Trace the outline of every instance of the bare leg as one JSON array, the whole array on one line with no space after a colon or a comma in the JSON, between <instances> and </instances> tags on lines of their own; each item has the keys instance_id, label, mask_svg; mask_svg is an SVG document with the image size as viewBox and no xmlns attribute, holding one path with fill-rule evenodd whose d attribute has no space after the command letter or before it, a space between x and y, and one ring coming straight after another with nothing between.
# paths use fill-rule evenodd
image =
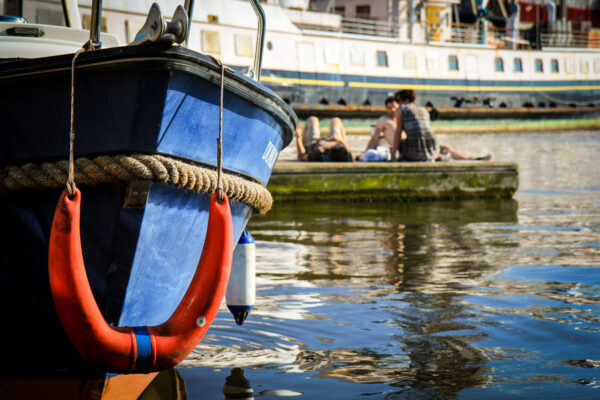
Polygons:
<instances>
[{"instance_id":1,"label":"bare leg","mask_svg":"<svg viewBox=\"0 0 600 400\"><path fill-rule=\"evenodd\" d=\"M305 161L307 157L306 150L306 149L303 142L303 130L301 124L298 124L297 128L296 129L295 134L297 149L297 159L301 161Z\"/></svg>"},{"instance_id":2,"label":"bare leg","mask_svg":"<svg viewBox=\"0 0 600 400\"><path fill-rule=\"evenodd\" d=\"M450 154L451 158L457 160L473 160L476 158L467 155L463 153L456 150L450 146L446 145L442 145L440 148L440 153L443 157L443 155Z\"/></svg>"},{"instance_id":3,"label":"bare leg","mask_svg":"<svg viewBox=\"0 0 600 400\"><path fill-rule=\"evenodd\" d=\"M336 117L335 117L331 119L330 124L330 130L328 136L328 138L335 137L342 139L345 143L346 139L346 134L345 129L342 122L340 118Z\"/></svg>"},{"instance_id":4,"label":"bare leg","mask_svg":"<svg viewBox=\"0 0 600 400\"><path fill-rule=\"evenodd\" d=\"M314 116L310 116L306 121L302 136L302 140L305 147L309 145L320 138L320 134L319 119Z\"/></svg>"},{"instance_id":5,"label":"bare leg","mask_svg":"<svg viewBox=\"0 0 600 400\"><path fill-rule=\"evenodd\" d=\"M436 158L437 161L442 160L444 155L449 154L451 159L460 160L470 160L489 161L492 157L491 153L485 156L477 157L469 156L463 153L456 150L450 146L446 145L442 145L440 148L440 154Z\"/></svg>"}]
</instances>

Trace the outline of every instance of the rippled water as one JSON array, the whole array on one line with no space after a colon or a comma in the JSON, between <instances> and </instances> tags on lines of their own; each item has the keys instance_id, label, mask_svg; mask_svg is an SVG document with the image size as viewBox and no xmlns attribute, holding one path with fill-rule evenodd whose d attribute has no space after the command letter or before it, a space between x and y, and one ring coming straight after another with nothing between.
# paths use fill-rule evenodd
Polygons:
<instances>
[{"instance_id":1,"label":"rippled water","mask_svg":"<svg viewBox=\"0 0 600 400\"><path fill-rule=\"evenodd\" d=\"M243 327L238 327L224 307L202 343L177 371L183 377L188 398L224 399L223 392L268 398L293 396L314 399L384 398L388 399L473 398L600 398L600 132L589 132L461 135L440 136L442 142L474 154L493 153L495 160L519 162L521 187L513 200L494 200L400 204L386 203L346 204L280 203L265 217L253 217L249 229L257 241L258 297L255 309ZM351 138L357 150L365 145L367 138Z\"/></svg>"}]
</instances>

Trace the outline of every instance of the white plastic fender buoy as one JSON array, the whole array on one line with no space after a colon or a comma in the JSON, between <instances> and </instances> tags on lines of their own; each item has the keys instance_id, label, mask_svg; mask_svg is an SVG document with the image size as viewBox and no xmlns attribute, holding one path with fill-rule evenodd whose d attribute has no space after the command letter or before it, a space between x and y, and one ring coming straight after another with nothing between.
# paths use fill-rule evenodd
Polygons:
<instances>
[{"instance_id":1,"label":"white plastic fender buoy","mask_svg":"<svg viewBox=\"0 0 600 400\"><path fill-rule=\"evenodd\" d=\"M231 272L226 294L226 303L228 308L232 313L237 324L242 325L254 304L256 287L255 278L255 243L253 238L245 228L234 251L233 256Z\"/></svg>"}]
</instances>

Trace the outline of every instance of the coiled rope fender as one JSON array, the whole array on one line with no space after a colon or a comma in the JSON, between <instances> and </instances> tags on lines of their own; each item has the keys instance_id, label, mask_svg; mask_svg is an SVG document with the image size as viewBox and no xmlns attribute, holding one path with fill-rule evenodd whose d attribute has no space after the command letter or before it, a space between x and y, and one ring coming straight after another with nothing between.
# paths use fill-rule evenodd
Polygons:
<instances>
[{"instance_id":1,"label":"coiled rope fender","mask_svg":"<svg viewBox=\"0 0 600 400\"><path fill-rule=\"evenodd\" d=\"M99 156L92 159L81 157L74 160L74 178L80 184L92 184L122 181L149 180L174 186L199 193L212 194L217 188L218 174L215 170L181 161L177 159L157 154L149 155L136 154L130 155ZM28 163L21 166L9 166L0 170L0 193L27 189L46 188L56 188L64 186L68 176L69 164L67 160L62 160L55 163L32 164ZM222 173L223 192L232 200L240 202L252 207L262 215L272 208L273 200L268 190L262 185L232 174Z\"/></svg>"},{"instance_id":2,"label":"coiled rope fender","mask_svg":"<svg viewBox=\"0 0 600 400\"><path fill-rule=\"evenodd\" d=\"M207 232L204 247L196 271L184 296L170 318L162 324L149 327L115 327L108 325L97 306L88 281L81 249L80 226L81 192L76 188L72 199L65 188L60 198L56 209L51 231L49 249L49 271L51 292L59 318L68 337L84 360L90 365L109 372L124 373L157 371L173 367L189 354L205 334L215 317L225 293L231 268L233 249L233 238L231 212L226 194L219 204L217 191L211 197Z\"/></svg>"}]
</instances>

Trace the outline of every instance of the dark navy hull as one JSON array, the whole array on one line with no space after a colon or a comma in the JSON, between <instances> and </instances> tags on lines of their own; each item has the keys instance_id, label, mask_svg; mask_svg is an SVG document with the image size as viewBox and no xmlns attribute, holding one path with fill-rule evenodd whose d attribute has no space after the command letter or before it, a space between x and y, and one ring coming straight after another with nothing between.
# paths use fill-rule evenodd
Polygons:
<instances>
[{"instance_id":1,"label":"dark navy hull","mask_svg":"<svg viewBox=\"0 0 600 400\"><path fill-rule=\"evenodd\" d=\"M75 105L75 157L138 153L157 153L208 166L216 165L220 69L213 61L186 49L150 45L101 50L82 54L77 62ZM124 205L127 183L82 186L82 245L86 269L95 298L106 320L112 325L149 326L165 321L176 307L188 286L202 252L208 217L209 196L151 182L145 206L128 207ZM60 190L39 189L0 194L1 246L2 256L0 266L2 311L5 321L2 338L7 348L2 365L3 376L77 376L98 374L85 365L69 342L57 317L50 294L47 257L50 228ZM55 161L68 158L68 147L71 55L32 60L0 62L0 162L3 166ZM223 164L226 171L266 185L277 153L291 141L296 119L291 109L271 92L240 75L227 73L224 100L223 135ZM252 212L251 206L231 201L234 241L239 238Z\"/></svg>"},{"instance_id":2,"label":"dark navy hull","mask_svg":"<svg viewBox=\"0 0 600 400\"><path fill-rule=\"evenodd\" d=\"M307 73L296 71L263 70L263 78L267 85L283 99L297 109L316 105L383 106L386 98L402 88L414 88L417 92L417 104L438 107L479 107L508 108L531 107L542 108L565 107L593 107L600 106L600 80L570 81L544 81L508 80L497 81L454 79L430 79L403 77L381 77L335 74ZM295 84L287 84L288 79Z\"/></svg>"}]
</instances>

